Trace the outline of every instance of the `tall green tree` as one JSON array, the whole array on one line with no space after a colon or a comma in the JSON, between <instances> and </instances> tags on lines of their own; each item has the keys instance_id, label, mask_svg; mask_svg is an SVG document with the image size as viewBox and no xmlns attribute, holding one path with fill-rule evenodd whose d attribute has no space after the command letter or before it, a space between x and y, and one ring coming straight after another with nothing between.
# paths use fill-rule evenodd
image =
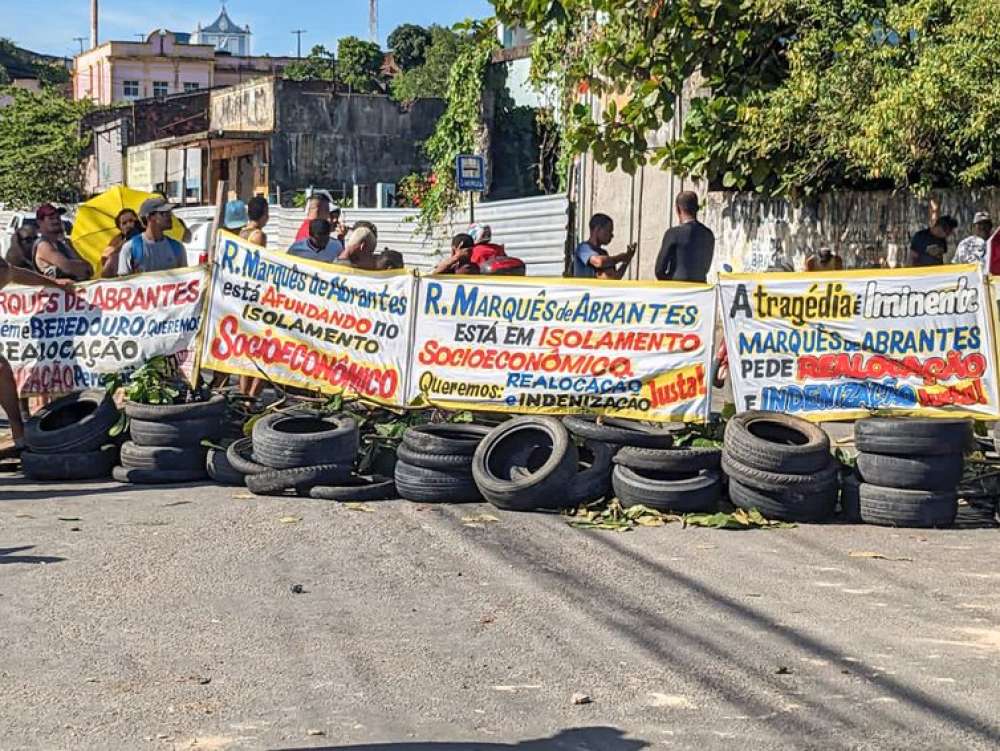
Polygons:
<instances>
[{"instance_id":1,"label":"tall green tree","mask_svg":"<svg viewBox=\"0 0 1000 751\"><path fill-rule=\"evenodd\" d=\"M338 80L358 92L372 93L380 89L381 82L381 68L383 61L383 53L378 45L352 36L340 38L338 45Z\"/></svg>"},{"instance_id":2,"label":"tall green tree","mask_svg":"<svg viewBox=\"0 0 1000 751\"><path fill-rule=\"evenodd\" d=\"M1000 19L1000 0L564 0L493 0L500 18L536 32L533 60L535 80L556 85L561 92L569 146L577 152L589 150L599 163L631 171L649 161L732 188L751 188L766 194L799 194L862 183L924 187L934 184L973 185L997 179L998 45L994 32ZM680 140L651 149L649 135L673 117L683 87L697 88Z\"/></svg>"},{"instance_id":3,"label":"tall green tree","mask_svg":"<svg viewBox=\"0 0 1000 751\"><path fill-rule=\"evenodd\" d=\"M0 109L0 201L15 206L26 206L47 201L70 202L79 200L82 190L82 157L89 140L80 134L80 120L93 106L88 102L72 102L50 87L35 93L14 87L0 88L0 97L10 97L10 103Z\"/></svg>"},{"instance_id":4,"label":"tall green tree","mask_svg":"<svg viewBox=\"0 0 1000 751\"><path fill-rule=\"evenodd\" d=\"M332 52L328 51L324 45L314 45L306 57L296 61L285 68L283 74L285 78L298 81L307 81L314 80L333 81L336 77L336 61Z\"/></svg>"},{"instance_id":5,"label":"tall green tree","mask_svg":"<svg viewBox=\"0 0 1000 751\"><path fill-rule=\"evenodd\" d=\"M459 33L447 28L435 25L428 29L432 39L426 50L426 58L424 63L395 77L390 84L390 92L397 101L409 102L421 97L443 97L447 94L449 74L453 65L460 55L474 44L473 37L466 33Z\"/></svg>"},{"instance_id":6,"label":"tall green tree","mask_svg":"<svg viewBox=\"0 0 1000 751\"><path fill-rule=\"evenodd\" d=\"M417 67L423 65L426 59L426 51L432 41L431 32L426 28L413 24L403 24L395 29L389 36L387 40L388 46L392 52L396 63L404 72Z\"/></svg>"}]
</instances>

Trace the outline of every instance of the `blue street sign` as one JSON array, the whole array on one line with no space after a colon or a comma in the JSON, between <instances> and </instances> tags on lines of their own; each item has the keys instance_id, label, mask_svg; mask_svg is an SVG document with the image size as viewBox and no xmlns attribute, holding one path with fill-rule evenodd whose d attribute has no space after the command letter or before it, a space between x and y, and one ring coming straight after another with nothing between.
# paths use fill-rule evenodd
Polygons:
<instances>
[{"instance_id":1,"label":"blue street sign","mask_svg":"<svg viewBox=\"0 0 1000 751\"><path fill-rule=\"evenodd\" d=\"M459 191L485 192L486 188L485 179L485 162L483 157L475 155L459 155L456 160L456 178Z\"/></svg>"}]
</instances>

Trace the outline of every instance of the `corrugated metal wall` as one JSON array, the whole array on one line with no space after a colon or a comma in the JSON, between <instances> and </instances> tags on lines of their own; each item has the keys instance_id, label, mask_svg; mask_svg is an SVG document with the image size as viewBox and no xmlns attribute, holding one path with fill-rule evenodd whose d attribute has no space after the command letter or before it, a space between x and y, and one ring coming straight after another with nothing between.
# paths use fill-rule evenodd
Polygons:
<instances>
[{"instance_id":1,"label":"corrugated metal wall","mask_svg":"<svg viewBox=\"0 0 1000 751\"><path fill-rule=\"evenodd\" d=\"M483 203L475 206L475 218L478 223L491 225L494 242L505 245L508 254L522 259L527 264L527 274L534 276L561 276L563 272L569 219L569 201L565 194ZM379 248L389 247L402 253L407 266L424 270L432 268L450 249L450 236L467 229L469 225L469 209L456 213L449 221L436 226L431 238L416 232L413 209L345 209L342 215L347 225L360 220L370 221L378 228ZM304 217L304 210L272 207L271 219L267 229L270 247L283 250L290 245Z\"/></svg>"}]
</instances>

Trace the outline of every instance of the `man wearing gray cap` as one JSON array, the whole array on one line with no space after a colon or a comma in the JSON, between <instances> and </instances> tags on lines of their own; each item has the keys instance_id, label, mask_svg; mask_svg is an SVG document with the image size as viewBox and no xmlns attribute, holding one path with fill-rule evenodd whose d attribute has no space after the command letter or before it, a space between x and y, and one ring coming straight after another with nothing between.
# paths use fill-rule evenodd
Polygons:
<instances>
[{"instance_id":1,"label":"man wearing gray cap","mask_svg":"<svg viewBox=\"0 0 1000 751\"><path fill-rule=\"evenodd\" d=\"M143 272L150 272L185 267L187 263L186 251L180 242L165 236L165 232L173 227L172 205L163 198L157 196L143 201L138 214L145 225L145 232L136 236L123 247L119 260L118 275L123 276Z\"/></svg>"},{"instance_id":2,"label":"man wearing gray cap","mask_svg":"<svg viewBox=\"0 0 1000 751\"><path fill-rule=\"evenodd\" d=\"M953 260L955 264L978 264L988 272L987 248L987 241L992 233L993 227L990 214L985 211L979 211L974 215L973 224L973 234L965 238L958 245Z\"/></svg>"}]
</instances>

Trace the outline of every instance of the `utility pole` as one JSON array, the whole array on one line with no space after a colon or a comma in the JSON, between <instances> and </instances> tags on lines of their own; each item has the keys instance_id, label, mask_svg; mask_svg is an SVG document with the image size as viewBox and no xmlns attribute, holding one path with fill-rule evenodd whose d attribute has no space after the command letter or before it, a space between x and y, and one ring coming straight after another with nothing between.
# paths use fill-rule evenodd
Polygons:
<instances>
[{"instance_id":1,"label":"utility pole","mask_svg":"<svg viewBox=\"0 0 1000 751\"><path fill-rule=\"evenodd\" d=\"M378 0L370 0L369 27L371 41L377 44L379 43L378 32Z\"/></svg>"},{"instance_id":2,"label":"utility pole","mask_svg":"<svg viewBox=\"0 0 1000 751\"><path fill-rule=\"evenodd\" d=\"M140 41L145 42L147 35L143 33L134 33L133 35L139 39Z\"/></svg>"},{"instance_id":3,"label":"utility pole","mask_svg":"<svg viewBox=\"0 0 1000 751\"><path fill-rule=\"evenodd\" d=\"M98 0L91 0L91 18L90 41L90 46L92 49L97 47L99 38L98 33L99 24L98 23Z\"/></svg>"},{"instance_id":4,"label":"utility pole","mask_svg":"<svg viewBox=\"0 0 1000 751\"><path fill-rule=\"evenodd\" d=\"M80 47L80 54L83 54L85 50L84 43L87 39L86 37L74 37L73 40L78 42Z\"/></svg>"},{"instance_id":5,"label":"utility pole","mask_svg":"<svg viewBox=\"0 0 1000 751\"><path fill-rule=\"evenodd\" d=\"M296 30L292 30L291 33L297 36L297 57L300 58L302 57L301 52L301 40L302 34L306 33L307 30L300 29Z\"/></svg>"}]
</instances>

